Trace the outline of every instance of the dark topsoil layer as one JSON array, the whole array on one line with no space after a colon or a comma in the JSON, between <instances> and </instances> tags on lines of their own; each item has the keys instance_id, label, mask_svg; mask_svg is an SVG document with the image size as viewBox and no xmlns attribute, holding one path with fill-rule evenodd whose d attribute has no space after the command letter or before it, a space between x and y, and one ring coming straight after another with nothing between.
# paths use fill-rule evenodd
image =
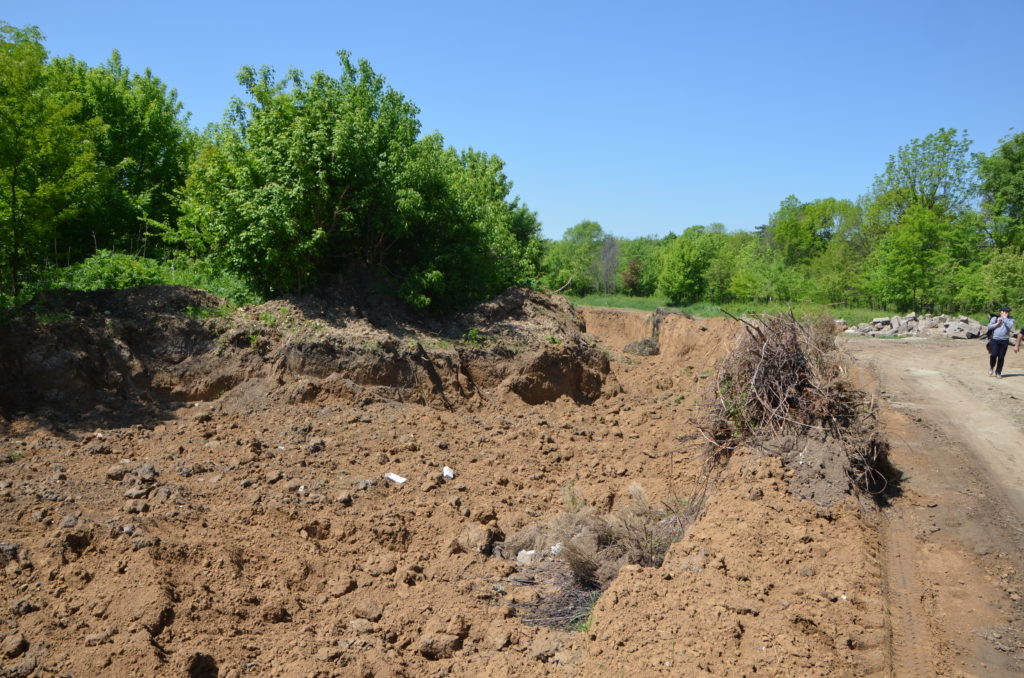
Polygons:
<instances>
[{"instance_id":1,"label":"dark topsoil layer","mask_svg":"<svg viewBox=\"0 0 1024 678\"><path fill-rule=\"evenodd\" d=\"M185 402L215 400L243 382L260 397L313 398L321 388L350 392L353 398L392 399L449 408L467 406L498 391L513 393L531 405L566 395L579 402L593 402L605 391L616 392L606 355L584 336L584 324L565 299L514 288L465 312L442 318L419 315L380 297L358 306L346 302L353 292L299 297L241 309L229 315L219 311L224 303L213 295L186 287L152 286L125 290L50 293L33 301L31 311L9 321L0 334L0 417L30 415L45 418L56 424L83 417L105 421L120 415L133 421L156 416Z\"/></svg>"}]
</instances>

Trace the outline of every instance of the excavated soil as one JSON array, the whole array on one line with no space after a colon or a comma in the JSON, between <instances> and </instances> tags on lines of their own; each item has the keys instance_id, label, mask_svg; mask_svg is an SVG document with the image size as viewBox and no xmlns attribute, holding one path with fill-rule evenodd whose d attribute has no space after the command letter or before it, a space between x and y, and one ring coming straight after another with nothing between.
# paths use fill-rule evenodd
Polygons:
<instances>
[{"instance_id":1,"label":"excavated soil","mask_svg":"<svg viewBox=\"0 0 1024 678\"><path fill-rule=\"evenodd\" d=\"M691 676L891 676L893 657L879 514L872 503L840 491L829 505L802 498L788 486L798 471L785 456L741 447L702 496L704 460L693 418L708 377L738 331L735 321L659 316L656 356L626 355L625 345L653 337L651 314L599 309L574 310L563 299L517 290L443 322L321 297L279 301L221 316L214 297L182 288L144 288L128 291L66 295L40 300L34 318L13 319L0 334L0 676ZM571 511L616 512L640 487L654 506L679 506L699 496L701 513L656 567L625 565L582 623L529 623L553 588L536 573L557 570L555 548L537 550L528 567L510 544Z\"/></svg>"}]
</instances>

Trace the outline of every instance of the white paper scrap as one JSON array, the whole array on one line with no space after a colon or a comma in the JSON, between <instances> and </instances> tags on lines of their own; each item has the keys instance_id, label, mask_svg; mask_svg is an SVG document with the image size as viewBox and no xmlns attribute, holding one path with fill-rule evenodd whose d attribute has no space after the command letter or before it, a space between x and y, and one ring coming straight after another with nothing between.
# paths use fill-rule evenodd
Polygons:
<instances>
[{"instance_id":1,"label":"white paper scrap","mask_svg":"<svg viewBox=\"0 0 1024 678\"><path fill-rule=\"evenodd\" d=\"M406 483L407 478L398 475L394 473L386 473L384 477L398 484Z\"/></svg>"}]
</instances>

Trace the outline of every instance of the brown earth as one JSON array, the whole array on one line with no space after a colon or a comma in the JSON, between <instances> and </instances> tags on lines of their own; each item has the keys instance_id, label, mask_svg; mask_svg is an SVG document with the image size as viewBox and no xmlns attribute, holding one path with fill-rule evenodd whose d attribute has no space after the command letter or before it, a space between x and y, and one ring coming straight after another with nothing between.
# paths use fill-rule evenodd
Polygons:
<instances>
[{"instance_id":1,"label":"brown earth","mask_svg":"<svg viewBox=\"0 0 1024 678\"><path fill-rule=\"evenodd\" d=\"M734 321L666 315L658 322L657 356L626 355L625 345L653 336L650 313L572 308L563 300L516 289L463 315L435 322L395 308L346 297L282 300L219 318L214 297L181 288L144 288L44 299L36 308L49 322L16 318L0 332L0 587L0 676L279 676L1017 675L1021 668L1021 515L1004 495L1014 483L1005 467L986 468L942 426L954 418L917 398L915 381L903 374L914 348L885 363L898 342L844 342L858 361L878 370L880 385L864 370L861 381L897 406L881 415L904 479L888 507L848 494L826 506L800 497L789 484L806 472L795 457L742 448L734 454L659 568L626 563L592 610L545 618L567 583L553 526L587 515L616 516L640 494L669 514L702 498L703 448L692 421L708 378L740 329ZM969 417L995 412L1021 428L1002 398L1016 392L994 390ZM932 370L938 353L967 345L950 343L920 354ZM983 383L994 389L1024 387L1007 379ZM837 485L823 468L817 482Z\"/></svg>"}]
</instances>

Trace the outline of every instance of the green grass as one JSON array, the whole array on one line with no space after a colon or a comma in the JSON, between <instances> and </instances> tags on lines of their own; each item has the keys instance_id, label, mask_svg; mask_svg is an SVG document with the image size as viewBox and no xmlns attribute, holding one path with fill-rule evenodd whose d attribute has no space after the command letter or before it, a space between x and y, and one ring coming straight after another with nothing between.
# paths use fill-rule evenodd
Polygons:
<instances>
[{"instance_id":1,"label":"green grass","mask_svg":"<svg viewBox=\"0 0 1024 678\"><path fill-rule=\"evenodd\" d=\"M585 632L589 631L593 622L594 609L600 597L601 591L595 591L588 596L583 605L573 612L570 621L570 626L574 631Z\"/></svg>"},{"instance_id":2,"label":"green grass","mask_svg":"<svg viewBox=\"0 0 1024 678\"><path fill-rule=\"evenodd\" d=\"M790 304L762 302L733 302L718 304L703 302L681 306L671 306L666 296L655 295L650 297L634 297L623 295L595 295L580 297L568 297L575 306L599 306L621 308L629 308L652 311L659 307L671 308L700 317L722 317L726 315L725 311L737 316L746 314L783 312L791 310L797 317L812 317L827 313L835 318L844 318L850 326L869 321L876 317L896 315L896 311L820 304L804 302Z\"/></svg>"},{"instance_id":3,"label":"green grass","mask_svg":"<svg viewBox=\"0 0 1024 678\"><path fill-rule=\"evenodd\" d=\"M184 313L187 316L194 319L202 319L214 317L220 318L230 316L238 308L230 303L225 303L220 306L214 307L195 307L191 305L186 306Z\"/></svg>"},{"instance_id":4,"label":"green grass","mask_svg":"<svg viewBox=\"0 0 1024 678\"><path fill-rule=\"evenodd\" d=\"M87 259L68 267L51 269L24 281L23 287L17 298L0 292L0 315L27 302L37 293L50 289L65 289L83 291L106 289L123 289L145 285L180 285L208 291L227 300L231 311L237 306L261 303L266 299L244 280L232 274L213 262L183 258L158 260L122 253L101 250ZM198 315L202 311L192 311Z\"/></svg>"},{"instance_id":5,"label":"green grass","mask_svg":"<svg viewBox=\"0 0 1024 678\"><path fill-rule=\"evenodd\" d=\"M669 307L669 302L667 297L656 295L649 297L636 297L624 295L606 295L593 294L582 297L571 296L567 297L574 306L598 306L618 308L631 308L652 311L659 307Z\"/></svg>"}]
</instances>

